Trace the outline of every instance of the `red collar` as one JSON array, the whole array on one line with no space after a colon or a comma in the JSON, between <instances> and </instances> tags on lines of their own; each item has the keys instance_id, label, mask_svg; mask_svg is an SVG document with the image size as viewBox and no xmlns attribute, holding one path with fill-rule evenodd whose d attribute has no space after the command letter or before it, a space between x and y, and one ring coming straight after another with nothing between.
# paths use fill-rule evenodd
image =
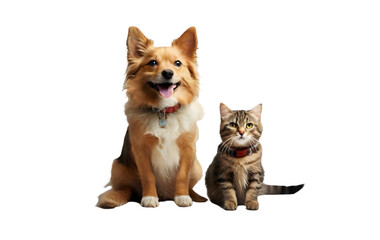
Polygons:
<instances>
[{"instance_id":1,"label":"red collar","mask_svg":"<svg viewBox=\"0 0 380 240\"><path fill-rule=\"evenodd\" d=\"M233 157L243 157L251 155L253 153L257 152L257 149L255 148L241 148L239 149L232 149L228 151L228 154Z\"/></svg>"},{"instance_id":2,"label":"red collar","mask_svg":"<svg viewBox=\"0 0 380 240\"><path fill-rule=\"evenodd\" d=\"M161 109L154 107L151 108L152 111L155 112L163 114L163 113L167 114L165 113L173 113L177 111L181 106L179 102L177 105L169 107L167 107L163 109Z\"/></svg>"},{"instance_id":3,"label":"red collar","mask_svg":"<svg viewBox=\"0 0 380 240\"><path fill-rule=\"evenodd\" d=\"M165 108L165 113L172 113L177 111L180 107L180 103L177 104L177 105L170 107Z\"/></svg>"}]
</instances>

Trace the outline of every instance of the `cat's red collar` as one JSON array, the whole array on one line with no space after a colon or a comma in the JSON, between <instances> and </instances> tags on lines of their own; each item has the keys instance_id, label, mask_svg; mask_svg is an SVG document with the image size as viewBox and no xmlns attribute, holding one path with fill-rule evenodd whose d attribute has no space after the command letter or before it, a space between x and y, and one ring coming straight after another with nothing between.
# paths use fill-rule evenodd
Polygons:
<instances>
[{"instance_id":1,"label":"cat's red collar","mask_svg":"<svg viewBox=\"0 0 380 240\"><path fill-rule=\"evenodd\" d=\"M241 148L239 149L232 149L228 151L228 154L233 157L243 157L251 155L251 154L256 152L258 150L255 148Z\"/></svg>"}]
</instances>

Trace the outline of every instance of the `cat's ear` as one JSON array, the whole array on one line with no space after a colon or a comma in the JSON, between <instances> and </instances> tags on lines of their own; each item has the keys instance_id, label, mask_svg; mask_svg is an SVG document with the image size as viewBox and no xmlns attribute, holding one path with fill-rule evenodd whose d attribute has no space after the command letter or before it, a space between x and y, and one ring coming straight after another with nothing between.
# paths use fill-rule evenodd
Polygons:
<instances>
[{"instance_id":1,"label":"cat's ear","mask_svg":"<svg viewBox=\"0 0 380 240\"><path fill-rule=\"evenodd\" d=\"M249 113L256 117L259 121L261 119L262 105L263 104L258 104L258 105L253 108L254 109L249 110Z\"/></svg>"},{"instance_id":2,"label":"cat's ear","mask_svg":"<svg viewBox=\"0 0 380 240\"><path fill-rule=\"evenodd\" d=\"M127 39L128 59L139 58L140 58L145 55L145 54L149 48L153 46L153 41L149 39L136 27L130 27L129 30Z\"/></svg>"},{"instance_id":3,"label":"cat's ear","mask_svg":"<svg viewBox=\"0 0 380 240\"><path fill-rule=\"evenodd\" d=\"M232 110L231 110L225 105L226 104L220 103L220 112L221 118L225 117L233 113Z\"/></svg>"}]
</instances>

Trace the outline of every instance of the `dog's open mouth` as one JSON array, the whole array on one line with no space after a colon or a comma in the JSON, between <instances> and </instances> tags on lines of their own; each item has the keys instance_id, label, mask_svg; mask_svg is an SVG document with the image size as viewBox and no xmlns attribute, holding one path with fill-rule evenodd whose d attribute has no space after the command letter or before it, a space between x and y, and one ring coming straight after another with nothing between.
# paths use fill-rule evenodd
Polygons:
<instances>
[{"instance_id":1,"label":"dog's open mouth","mask_svg":"<svg viewBox=\"0 0 380 240\"><path fill-rule=\"evenodd\" d=\"M161 96L165 98L167 98L171 97L175 89L177 89L180 84L180 82L174 84L172 83L164 83L160 84L158 83L154 83L149 81L148 83L150 87L151 87L157 91L158 91Z\"/></svg>"}]
</instances>

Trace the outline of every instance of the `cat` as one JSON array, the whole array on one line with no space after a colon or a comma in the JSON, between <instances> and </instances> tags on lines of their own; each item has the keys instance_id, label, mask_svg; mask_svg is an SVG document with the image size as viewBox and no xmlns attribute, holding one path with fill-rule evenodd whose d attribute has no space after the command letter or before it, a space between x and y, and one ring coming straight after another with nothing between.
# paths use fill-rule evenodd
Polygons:
<instances>
[{"instance_id":1,"label":"cat","mask_svg":"<svg viewBox=\"0 0 380 240\"><path fill-rule=\"evenodd\" d=\"M263 183L264 175L264 171L261 163L262 151L262 147L259 141L263 130L261 121L262 103L248 111L241 110L235 111L230 110L225 104L221 103L220 108L221 121L220 128L220 134L222 142L218 147L217 153L213 161L207 170L205 178L208 196L211 202L218 205L226 210L236 210L238 205L245 205L248 210L256 210L260 207L257 198L259 195L270 194L292 194L297 192L303 188L303 184L295 186L279 186L267 185Z\"/></svg>"}]
</instances>

